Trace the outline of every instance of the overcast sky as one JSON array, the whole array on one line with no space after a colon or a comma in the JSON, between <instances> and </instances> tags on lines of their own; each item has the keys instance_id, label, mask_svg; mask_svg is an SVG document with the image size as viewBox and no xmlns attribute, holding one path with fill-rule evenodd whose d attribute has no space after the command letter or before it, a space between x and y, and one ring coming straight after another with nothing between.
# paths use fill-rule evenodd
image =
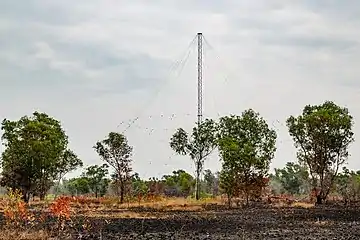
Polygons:
<instances>
[{"instance_id":1,"label":"overcast sky","mask_svg":"<svg viewBox=\"0 0 360 240\"><path fill-rule=\"evenodd\" d=\"M295 150L284 123L288 116L300 113L305 104L318 104L330 99L340 105L348 107L355 120L360 119L360 70L359 66L360 54L360 2L355 0L226 0L222 1L208 0L152 0L78 0L74 1L66 0L0 0L0 117L15 120L36 110L45 112L61 121L70 139L70 146L86 164L102 164L92 147L95 142L102 139L111 131L123 131L130 120L139 117L138 121L125 133L134 149L134 170L144 177L159 176L180 168L193 172L193 163L186 157L176 156L169 147L169 138L178 126L189 130L196 124L196 50L194 44L190 45L197 32L202 32L210 46L204 43L204 116L214 118L226 114L238 114L250 107L259 112L278 133L277 152L271 168L280 167L288 161L296 161ZM360 141L352 145L349 167L360 168ZM219 170L220 164L216 152L206 163L206 169ZM185 62L188 49L192 50L185 65L172 65L177 61ZM355 126L355 138L359 129Z\"/></svg>"}]
</instances>

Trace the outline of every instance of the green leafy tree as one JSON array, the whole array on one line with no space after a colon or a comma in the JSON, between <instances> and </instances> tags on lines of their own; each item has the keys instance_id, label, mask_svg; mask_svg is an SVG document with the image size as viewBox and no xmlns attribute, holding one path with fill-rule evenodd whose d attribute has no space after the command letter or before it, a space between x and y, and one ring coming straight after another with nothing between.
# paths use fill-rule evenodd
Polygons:
<instances>
[{"instance_id":1,"label":"green leafy tree","mask_svg":"<svg viewBox=\"0 0 360 240\"><path fill-rule=\"evenodd\" d=\"M59 189L58 186L59 186L61 181L65 175L77 169L78 168L83 166L83 164L82 160L78 158L78 157L73 151L69 150L65 150L62 155L58 162L59 168L59 170L57 176L58 184L57 182L56 193L57 193Z\"/></svg>"},{"instance_id":2,"label":"green leafy tree","mask_svg":"<svg viewBox=\"0 0 360 240\"><path fill-rule=\"evenodd\" d=\"M78 158L78 157L73 151L69 150L65 150L60 158L58 163L59 169L58 173L57 173L59 181L60 180L67 174L77 169L78 168L83 166L83 164L82 160Z\"/></svg>"},{"instance_id":3,"label":"green leafy tree","mask_svg":"<svg viewBox=\"0 0 360 240\"><path fill-rule=\"evenodd\" d=\"M350 187L351 181L350 183L351 177L351 175L350 170L345 167L343 167L343 172L338 174L335 179L336 189L337 191L342 197L346 204L350 200L351 196L351 191Z\"/></svg>"},{"instance_id":4,"label":"green leafy tree","mask_svg":"<svg viewBox=\"0 0 360 240\"><path fill-rule=\"evenodd\" d=\"M87 177L79 177L77 178L73 178L63 182L66 190L73 196L81 195L90 193L90 191L89 182Z\"/></svg>"},{"instance_id":5,"label":"green leafy tree","mask_svg":"<svg viewBox=\"0 0 360 240\"><path fill-rule=\"evenodd\" d=\"M216 171L214 174L215 178L213 189L213 196L217 196L219 194L220 188L220 171Z\"/></svg>"},{"instance_id":6,"label":"green leafy tree","mask_svg":"<svg viewBox=\"0 0 360 240\"><path fill-rule=\"evenodd\" d=\"M276 150L276 132L270 128L264 119L258 113L251 109L243 112L241 116L237 116L233 115L220 118L218 137L220 155L223 161L222 165L223 169L221 175L222 185L228 195L238 194L240 192L244 194L248 203L250 195L255 197L259 195L265 183L264 179L267 175L271 161ZM230 181L230 184L225 182L223 181Z\"/></svg>"},{"instance_id":7,"label":"green leafy tree","mask_svg":"<svg viewBox=\"0 0 360 240\"><path fill-rule=\"evenodd\" d=\"M143 194L147 193L148 189L148 187L147 182L140 178L140 177L138 173L134 173L131 179L131 188L133 193L137 195L139 194Z\"/></svg>"},{"instance_id":8,"label":"green leafy tree","mask_svg":"<svg viewBox=\"0 0 360 240\"><path fill-rule=\"evenodd\" d=\"M194 179L190 174L185 171L180 169L181 170L174 171L173 170L172 175L165 175L162 177L164 181L165 185L167 189L164 191L167 191L169 196L170 195L177 196L181 196L185 197L189 196L194 185Z\"/></svg>"},{"instance_id":9,"label":"green leafy tree","mask_svg":"<svg viewBox=\"0 0 360 240\"><path fill-rule=\"evenodd\" d=\"M205 192L210 194L214 195L215 189L214 190L216 183L216 176L212 173L210 169L206 169L204 172L204 178Z\"/></svg>"},{"instance_id":10,"label":"green leafy tree","mask_svg":"<svg viewBox=\"0 0 360 240\"><path fill-rule=\"evenodd\" d=\"M47 191L67 165L67 163L64 164L62 157L67 149L68 142L68 138L61 126L60 122L44 113L34 112L31 117L25 116L16 121L11 121L7 119L3 119L1 128L4 132L2 136L3 144L5 148L1 158L1 166L2 170L1 185L12 188L22 190L23 198L27 203L31 194L38 193L42 199Z\"/></svg>"},{"instance_id":11,"label":"green leafy tree","mask_svg":"<svg viewBox=\"0 0 360 240\"><path fill-rule=\"evenodd\" d=\"M270 173L269 176L269 186L271 194L275 195L284 194L286 191L283 186L280 180L275 175L275 174Z\"/></svg>"},{"instance_id":12,"label":"green leafy tree","mask_svg":"<svg viewBox=\"0 0 360 240\"><path fill-rule=\"evenodd\" d=\"M287 120L288 129L298 151L297 155L299 162L307 165L312 179L312 186L317 189L316 193L317 203L320 204L326 199L332 187L335 178L341 165L345 164L348 157L348 149L351 143L354 141L352 128L353 126L353 119L347 108L341 107L330 101L327 101L320 105L308 105L304 107L302 114L296 117L290 116Z\"/></svg>"},{"instance_id":13,"label":"green leafy tree","mask_svg":"<svg viewBox=\"0 0 360 240\"><path fill-rule=\"evenodd\" d=\"M86 178L90 189L95 195L96 199L99 196L104 196L106 193L110 180L105 177L108 175L108 166L107 164L103 164L102 166L95 165L91 166L89 166L83 174L82 177Z\"/></svg>"},{"instance_id":14,"label":"green leafy tree","mask_svg":"<svg viewBox=\"0 0 360 240\"><path fill-rule=\"evenodd\" d=\"M196 174L196 187L195 196L198 201L200 197L200 176L204 165L204 161L208 155L210 155L213 150L217 145L216 138L216 132L217 128L216 123L210 119L206 119L196 127L194 127L191 136L182 128L177 129L177 130L173 135L170 140L170 147L177 153L183 155L188 155L193 160L195 164Z\"/></svg>"},{"instance_id":15,"label":"green leafy tree","mask_svg":"<svg viewBox=\"0 0 360 240\"><path fill-rule=\"evenodd\" d=\"M305 193L308 189L309 179L309 174L306 167L292 162L287 162L285 167L280 169L281 168L275 168L275 177L281 184L285 191L291 194L301 194Z\"/></svg>"},{"instance_id":16,"label":"green leafy tree","mask_svg":"<svg viewBox=\"0 0 360 240\"><path fill-rule=\"evenodd\" d=\"M233 196L236 196L238 192L236 175L236 169L232 169L230 164L223 164L222 170L220 172L220 189L227 195L228 205L230 207L231 207L231 203Z\"/></svg>"},{"instance_id":17,"label":"green leafy tree","mask_svg":"<svg viewBox=\"0 0 360 240\"><path fill-rule=\"evenodd\" d=\"M110 132L107 138L101 142L97 142L94 148L101 158L111 166L115 170L116 182L119 188L120 198L120 203L123 203L124 199L124 195L126 194L127 186L130 182L131 178L131 174L130 174L132 170L131 165L132 159L131 159L133 147L129 146L128 142L126 138L123 134L114 132Z\"/></svg>"},{"instance_id":18,"label":"green leafy tree","mask_svg":"<svg viewBox=\"0 0 360 240\"><path fill-rule=\"evenodd\" d=\"M343 171L336 176L335 182L336 190L342 197L345 203L346 204L352 201L354 202L355 201L359 200L360 196L360 171L355 172L350 170L345 167L343 167Z\"/></svg>"}]
</instances>

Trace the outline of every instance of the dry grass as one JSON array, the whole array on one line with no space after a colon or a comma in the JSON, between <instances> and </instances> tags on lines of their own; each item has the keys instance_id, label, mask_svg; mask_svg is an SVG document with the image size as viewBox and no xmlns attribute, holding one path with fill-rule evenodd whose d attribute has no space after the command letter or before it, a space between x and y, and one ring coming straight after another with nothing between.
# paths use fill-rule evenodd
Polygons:
<instances>
[{"instance_id":1,"label":"dry grass","mask_svg":"<svg viewBox=\"0 0 360 240\"><path fill-rule=\"evenodd\" d=\"M83 216L91 218L103 218L110 219L108 218L117 219L128 218L147 219L153 219L164 218L168 217L168 215L154 212L155 213L150 212L138 213L140 212L129 211L125 210L127 211L115 212L105 212L89 211L81 214L77 214L77 216Z\"/></svg>"},{"instance_id":2,"label":"dry grass","mask_svg":"<svg viewBox=\"0 0 360 240\"><path fill-rule=\"evenodd\" d=\"M286 200L287 199L282 199L284 200L277 200L277 201L272 203L271 205L274 207L280 208L287 207L291 207L306 208L311 208L315 206L315 204L313 203L304 202L300 201L291 202Z\"/></svg>"},{"instance_id":3,"label":"dry grass","mask_svg":"<svg viewBox=\"0 0 360 240\"><path fill-rule=\"evenodd\" d=\"M48 234L44 231L22 231L6 230L2 230L0 234L0 239L3 240L49 240L50 238Z\"/></svg>"},{"instance_id":4,"label":"dry grass","mask_svg":"<svg viewBox=\"0 0 360 240\"><path fill-rule=\"evenodd\" d=\"M292 207L296 207L307 208L311 208L315 206L313 203L297 202L293 202L295 203L291 204Z\"/></svg>"},{"instance_id":5,"label":"dry grass","mask_svg":"<svg viewBox=\"0 0 360 240\"><path fill-rule=\"evenodd\" d=\"M108 218L117 219L135 218L138 219L148 219L152 218L161 219L170 218L176 216L176 213L172 213L171 211L187 211L194 212L194 215L207 215L211 218L212 215L210 211L205 210L206 205L224 205L224 199L220 197L212 198L202 199L198 201L188 198L159 198L156 200L150 201L132 202L121 204L118 203L118 199L113 198L98 200L89 198L87 203L81 203L76 201L72 202L72 216L82 216L88 219L110 219ZM23 231L19 229L18 231L4 230L0 233L0 240L48 240L52 239L46 231ZM281 208L284 207L293 207L310 208L314 207L314 204L299 202L290 203L285 201L280 201L272 204L273 206ZM47 209L46 207L51 201L37 201L31 203L31 208L43 211ZM324 225L329 223L325 221L321 222L318 221L310 223L316 225Z\"/></svg>"},{"instance_id":6,"label":"dry grass","mask_svg":"<svg viewBox=\"0 0 360 240\"><path fill-rule=\"evenodd\" d=\"M127 218L156 218L165 217L167 214L160 214L160 212L173 211L186 211L201 212L205 211L204 207L211 204L216 205L224 205L224 200L220 197L212 198L202 199L198 201L190 198L161 198L151 201L131 202L120 204L118 203L116 198L112 199L106 199L106 203L89 203L87 204L73 203L74 209L75 210L73 214L79 214L84 216L95 217ZM314 207L314 204L302 202L295 202L290 204L285 201L281 201L271 204L275 207L281 208L284 207L293 207L310 208ZM49 204L49 202L36 202L33 207L40 209L45 205ZM139 207L149 209L149 211L140 213L136 211ZM156 210L159 212L153 212L150 210Z\"/></svg>"},{"instance_id":7,"label":"dry grass","mask_svg":"<svg viewBox=\"0 0 360 240\"><path fill-rule=\"evenodd\" d=\"M150 208L158 210L176 210L197 211L202 210L204 205L209 204L221 204L220 198L208 199L202 199L198 201L194 200L195 199L175 198L163 198L163 199L156 201L147 201L139 203L126 203L118 206L119 209L129 209L133 208L140 207Z\"/></svg>"},{"instance_id":8,"label":"dry grass","mask_svg":"<svg viewBox=\"0 0 360 240\"><path fill-rule=\"evenodd\" d=\"M91 217L99 217L122 218L165 218L169 216L169 211L187 211L200 212L204 211L204 207L208 204L221 204L220 200L219 198L213 199L204 199L197 201L192 199L178 198L165 198L158 201L148 202L134 203L116 204L108 207L91 204L86 206L82 206L81 210L81 215ZM149 211L144 212L140 212L136 211L139 207L149 209ZM153 212L151 210L157 210Z\"/></svg>"},{"instance_id":9,"label":"dry grass","mask_svg":"<svg viewBox=\"0 0 360 240\"><path fill-rule=\"evenodd\" d=\"M325 221L321 221L320 220L310 223L313 225L319 226L332 225L333 223L334 222L323 220Z\"/></svg>"}]
</instances>

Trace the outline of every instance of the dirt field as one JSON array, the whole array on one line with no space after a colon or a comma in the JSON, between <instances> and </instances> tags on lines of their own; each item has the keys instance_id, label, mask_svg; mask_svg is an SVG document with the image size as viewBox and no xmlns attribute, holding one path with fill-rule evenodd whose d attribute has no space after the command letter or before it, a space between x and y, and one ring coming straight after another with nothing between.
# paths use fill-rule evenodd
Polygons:
<instances>
[{"instance_id":1,"label":"dirt field","mask_svg":"<svg viewBox=\"0 0 360 240\"><path fill-rule=\"evenodd\" d=\"M43 226L28 236L20 238L18 236L2 234L1 239L106 239L206 239L313 239L360 239L360 211L358 207L345 207L341 205L326 205L319 207L303 204L299 206L286 207L286 206L279 207L264 205L229 210L225 206L216 204L198 205L190 203L186 204L177 204L167 202L159 204L136 205L125 207L105 207L101 205L78 206L74 208L76 212L66 226L66 230L58 232ZM59 233L64 235L59 237Z\"/></svg>"},{"instance_id":2,"label":"dirt field","mask_svg":"<svg viewBox=\"0 0 360 240\"><path fill-rule=\"evenodd\" d=\"M136 217L120 218L107 218L106 222L95 217L91 221L102 228L101 233L102 239L318 239L360 239L360 211L353 209L345 209L342 207L328 207L304 208L274 208L260 207L244 209L229 210L223 209L216 209L199 212L189 211L168 211L153 213L155 212L144 209L131 210L139 214L148 215L148 218ZM79 236L82 239L100 239L100 233L95 234Z\"/></svg>"}]
</instances>

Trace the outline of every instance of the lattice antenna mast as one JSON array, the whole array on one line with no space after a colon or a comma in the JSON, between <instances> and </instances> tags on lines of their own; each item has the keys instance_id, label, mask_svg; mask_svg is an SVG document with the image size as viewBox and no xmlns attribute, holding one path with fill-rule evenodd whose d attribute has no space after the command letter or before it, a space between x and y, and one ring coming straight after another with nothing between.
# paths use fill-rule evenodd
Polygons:
<instances>
[{"instance_id":1,"label":"lattice antenna mast","mask_svg":"<svg viewBox=\"0 0 360 240\"><path fill-rule=\"evenodd\" d=\"M198 124L197 122L198 126L199 127L202 121L203 114L202 97L203 99L202 87L203 89L202 78L202 65L203 59L202 61L203 53L203 37L202 33L197 33L198 47Z\"/></svg>"},{"instance_id":2,"label":"lattice antenna mast","mask_svg":"<svg viewBox=\"0 0 360 240\"><path fill-rule=\"evenodd\" d=\"M203 86L202 81L202 64L203 50L202 45L203 41L203 37L202 33L197 33L198 47L198 122L197 120L198 131L200 130L201 122L202 124L203 110L202 101L203 95L202 91ZM199 154L198 159L194 160L196 161L196 175L195 194L196 200L199 200L200 196L200 176L202 168L203 156L203 152L199 149L201 151L197 154Z\"/></svg>"}]
</instances>

